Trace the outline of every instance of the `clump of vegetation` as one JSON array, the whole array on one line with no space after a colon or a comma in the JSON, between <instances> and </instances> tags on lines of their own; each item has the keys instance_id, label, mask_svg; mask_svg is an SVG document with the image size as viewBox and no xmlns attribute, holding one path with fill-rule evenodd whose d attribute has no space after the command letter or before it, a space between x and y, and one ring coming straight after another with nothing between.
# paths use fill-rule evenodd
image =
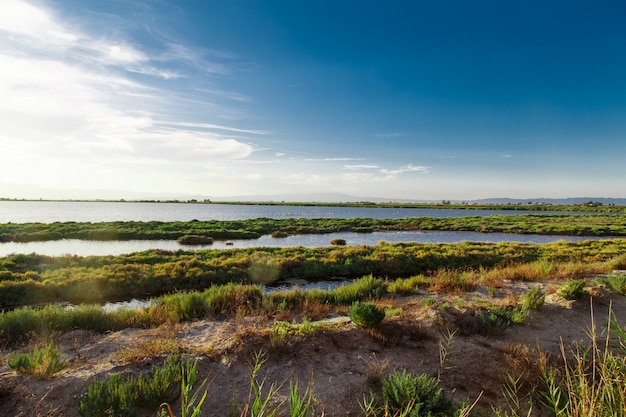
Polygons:
<instances>
[{"instance_id":1,"label":"clump of vegetation","mask_svg":"<svg viewBox=\"0 0 626 417\"><path fill-rule=\"evenodd\" d=\"M418 293L419 285L427 285L428 281L423 275L418 275L403 279L399 278L392 282L387 285L387 292L400 295L410 295Z\"/></svg>"},{"instance_id":2,"label":"clump of vegetation","mask_svg":"<svg viewBox=\"0 0 626 417\"><path fill-rule=\"evenodd\" d=\"M382 405L377 405L373 398L365 402L364 407L365 415L369 417L386 416L400 416L413 417L432 416L451 417L455 416L459 408L441 387L439 389L437 380L427 375L411 373L405 371L396 371L382 380Z\"/></svg>"},{"instance_id":3,"label":"clump of vegetation","mask_svg":"<svg viewBox=\"0 0 626 417\"><path fill-rule=\"evenodd\" d=\"M294 338L298 340L303 338L316 330L319 325L314 325L304 318L301 323L291 323L284 321L275 321L270 331L270 336L269 336L272 347L276 348L290 345L290 338Z\"/></svg>"},{"instance_id":4,"label":"clump of vegetation","mask_svg":"<svg viewBox=\"0 0 626 417\"><path fill-rule=\"evenodd\" d=\"M569 300L573 300L577 299L581 297L585 294L585 279L571 279L559 287L557 294L562 297Z\"/></svg>"},{"instance_id":5,"label":"clump of vegetation","mask_svg":"<svg viewBox=\"0 0 626 417\"><path fill-rule=\"evenodd\" d=\"M285 238L289 236L289 235L287 232L283 231L275 231L271 233L271 237L274 238Z\"/></svg>"},{"instance_id":6,"label":"clump of vegetation","mask_svg":"<svg viewBox=\"0 0 626 417\"><path fill-rule=\"evenodd\" d=\"M335 238L337 239L332 239L330 243L334 246L345 246L347 243L345 239Z\"/></svg>"},{"instance_id":7,"label":"clump of vegetation","mask_svg":"<svg viewBox=\"0 0 626 417\"><path fill-rule=\"evenodd\" d=\"M212 244L214 240L213 238L208 236L192 235L184 235L177 238L177 242L184 245L201 245Z\"/></svg>"},{"instance_id":8,"label":"clump of vegetation","mask_svg":"<svg viewBox=\"0 0 626 417\"><path fill-rule=\"evenodd\" d=\"M107 417L111 416L128 417L135 415L135 409L144 409L156 411L163 402L171 401L177 397L178 393L176 389L182 378L180 354L171 354L161 366L153 366L150 374L135 377L131 375L126 377L121 374L114 374L104 380L93 380L88 387L87 393L78 401L78 412L85 417Z\"/></svg>"},{"instance_id":9,"label":"clump of vegetation","mask_svg":"<svg viewBox=\"0 0 626 417\"><path fill-rule=\"evenodd\" d=\"M354 324L360 327L373 328L378 326L382 322L385 317L385 311L379 308L375 303L368 302L354 301L348 310L348 315Z\"/></svg>"},{"instance_id":10,"label":"clump of vegetation","mask_svg":"<svg viewBox=\"0 0 626 417\"><path fill-rule=\"evenodd\" d=\"M52 342L43 347L36 346L32 352L26 353L20 353L11 355L8 360L8 366L14 371L20 373L29 373L35 375L40 378L50 378L65 367L66 362L62 357L57 345Z\"/></svg>"},{"instance_id":11,"label":"clump of vegetation","mask_svg":"<svg viewBox=\"0 0 626 417\"><path fill-rule=\"evenodd\" d=\"M539 309L544 304L545 300L545 295L543 291L540 286L536 286L526 291L523 297L522 308L524 310L535 309Z\"/></svg>"},{"instance_id":12,"label":"clump of vegetation","mask_svg":"<svg viewBox=\"0 0 626 417\"><path fill-rule=\"evenodd\" d=\"M513 325L524 323L530 312L522 307L506 306L504 307L494 307L480 311L479 316L478 316L485 329L490 332L497 331L495 332L502 331Z\"/></svg>"}]
</instances>

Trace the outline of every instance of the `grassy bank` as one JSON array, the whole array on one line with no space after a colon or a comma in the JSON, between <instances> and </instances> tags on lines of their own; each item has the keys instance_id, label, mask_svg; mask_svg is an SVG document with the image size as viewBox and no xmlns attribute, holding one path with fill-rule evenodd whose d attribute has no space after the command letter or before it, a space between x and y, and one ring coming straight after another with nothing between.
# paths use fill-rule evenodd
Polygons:
<instances>
[{"instance_id":1,"label":"grassy bank","mask_svg":"<svg viewBox=\"0 0 626 417\"><path fill-rule=\"evenodd\" d=\"M264 248L167 252L154 250L118 256L86 257L71 256L51 257L33 254L8 256L0 259L0 309L13 308L23 305L67 301L75 304L111 301L139 297L157 296L182 290L201 290L213 285L229 283L261 283L290 278L317 280L332 277L355 278L370 274L388 278L407 277L419 274L433 275L441 270L478 271L498 266L504 269L530 263L540 263L547 272L553 273L558 264L573 271L586 270L599 272L626 268L626 239L603 241L563 242L541 245L534 245L509 242L495 244L466 242L459 244L380 243L374 246L309 248Z\"/></svg>"},{"instance_id":2,"label":"grassy bank","mask_svg":"<svg viewBox=\"0 0 626 417\"><path fill-rule=\"evenodd\" d=\"M322 234L336 232L354 232L367 233L375 231L465 231L487 233L501 232L506 233L553 235L590 236L626 236L626 218L620 215L586 214L572 215L539 214L535 215L498 215L481 217L477 216L448 218L416 217L397 219L381 219L365 218L343 219L330 218L318 219L275 219L263 218L233 221L218 221L160 222L156 221L146 222L109 222L87 223L76 222L34 223L10 223L0 224L0 242L16 241L20 242L56 240L60 239L109 240L137 240L158 239L175 240L189 235L219 239L251 239L274 233L284 236L291 234Z\"/></svg>"}]
</instances>

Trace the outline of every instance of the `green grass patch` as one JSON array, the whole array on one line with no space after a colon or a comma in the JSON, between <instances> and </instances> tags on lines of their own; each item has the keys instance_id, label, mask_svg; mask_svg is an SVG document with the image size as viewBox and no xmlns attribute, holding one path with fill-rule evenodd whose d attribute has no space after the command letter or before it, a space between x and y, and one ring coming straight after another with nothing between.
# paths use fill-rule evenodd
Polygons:
<instances>
[{"instance_id":1,"label":"green grass patch","mask_svg":"<svg viewBox=\"0 0 626 417\"><path fill-rule=\"evenodd\" d=\"M610 274L607 278L607 283L612 290L616 293L622 295L626 295L626 274Z\"/></svg>"},{"instance_id":2,"label":"green grass patch","mask_svg":"<svg viewBox=\"0 0 626 417\"><path fill-rule=\"evenodd\" d=\"M180 394L177 388L182 378L180 354L174 354L167 357L162 365L153 366L150 373L137 376L114 374L103 380L93 380L88 387L87 392L79 401L78 410L81 416L88 417L107 417L111 416L124 417L133 417L138 409L156 411L163 402L172 401Z\"/></svg>"},{"instance_id":3,"label":"green grass patch","mask_svg":"<svg viewBox=\"0 0 626 417\"><path fill-rule=\"evenodd\" d=\"M57 345L52 342L43 347L35 347L33 351L28 353L19 353L11 355L8 360L8 366L14 371L18 373L28 373L44 379L50 378L65 367L66 362L62 357Z\"/></svg>"}]
</instances>

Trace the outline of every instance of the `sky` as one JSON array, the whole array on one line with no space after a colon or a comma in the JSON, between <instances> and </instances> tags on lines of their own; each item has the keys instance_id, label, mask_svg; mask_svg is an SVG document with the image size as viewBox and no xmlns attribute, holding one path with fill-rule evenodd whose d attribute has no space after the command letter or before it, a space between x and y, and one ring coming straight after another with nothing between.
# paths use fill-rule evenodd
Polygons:
<instances>
[{"instance_id":1,"label":"sky","mask_svg":"<svg viewBox=\"0 0 626 417\"><path fill-rule=\"evenodd\" d=\"M325 193L394 200L466 200L499 197L519 198L626 197L626 3L622 1L448 0L437 1L237 0L0 0L0 198L220 198L238 196Z\"/></svg>"}]
</instances>

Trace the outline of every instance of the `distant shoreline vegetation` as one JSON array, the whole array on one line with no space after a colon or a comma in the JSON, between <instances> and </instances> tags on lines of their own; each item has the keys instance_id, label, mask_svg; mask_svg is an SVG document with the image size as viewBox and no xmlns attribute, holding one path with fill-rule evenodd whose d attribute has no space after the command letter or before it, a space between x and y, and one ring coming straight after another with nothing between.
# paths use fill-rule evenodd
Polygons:
<instances>
[{"instance_id":1,"label":"distant shoreline vegetation","mask_svg":"<svg viewBox=\"0 0 626 417\"><path fill-rule=\"evenodd\" d=\"M396 219L352 218L348 219L334 218L289 218L281 219L261 218L231 221L213 220L194 220L181 222L141 221L27 223L0 223L0 242L21 242L50 241L64 239L76 239L102 241L147 240L176 240L191 236L204 240L255 239L265 235L285 236L299 234L324 234L340 232L370 233L376 231L444 231L579 236L626 236L626 218L620 215L602 214L525 214L513 215L475 216L449 218L411 217Z\"/></svg>"},{"instance_id":2,"label":"distant shoreline vegetation","mask_svg":"<svg viewBox=\"0 0 626 417\"><path fill-rule=\"evenodd\" d=\"M100 199L93 200L89 199L32 199L0 198L0 201L59 202L67 202L126 203L138 203L201 204L274 206L336 207L373 208L405 208L430 209L479 210L499 210L553 212L579 212L602 213L626 213L626 205L609 203L604 203L598 200L589 200L578 203L566 204L557 204L542 202L535 202L531 200L522 202L494 203L484 203L476 201L462 202L452 202L448 200L443 200L439 202L375 202L369 201L347 202L308 202L286 201L215 201L208 199L201 200L193 199L186 200L172 199L160 199L156 200L146 199L132 200L120 199L116 200ZM607 199L621 201L625 199Z\"/></svg>"}]
</instances>

